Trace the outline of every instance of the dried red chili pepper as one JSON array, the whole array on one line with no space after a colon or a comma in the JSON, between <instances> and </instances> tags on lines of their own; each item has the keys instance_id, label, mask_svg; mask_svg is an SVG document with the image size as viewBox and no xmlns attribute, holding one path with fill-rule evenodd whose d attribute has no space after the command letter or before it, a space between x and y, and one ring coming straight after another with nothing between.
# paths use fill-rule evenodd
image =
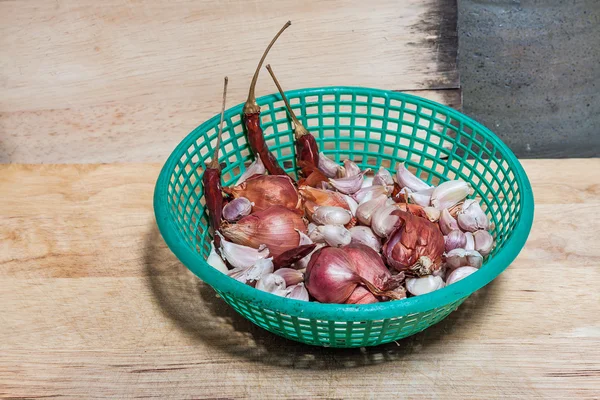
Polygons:
<instances>
[{"instance_id":1,"label":"dried red chili pepper","mask_svg":"<svg viewBox=\"0 0 600 400\"><path fill-rule=\"evenodd\" d=\"M219 154L226 99L227 86L228 82L228 77L224 78L223 100L218 134L213 156L211 162L207 165L202 178L205 196L207 210L208 210L210 225L215 232L219 229L222 217L223 203L223 199L221 183L221 169L218 158Z\"/></svg>"},{"instance_id":2,"label":"dried red chili pepper","mask_svg":"<svg viewBox=\"0 0 600 400\"><path fill-rule=\"evenodd\" d=\"M286 175L285 171L282 169L274 155L270 152L266 144L263 131L260 125L260 106L256 103L255 89L260 69L269 51L275 42L285 29L291 25L291 21L288 21L278 32L267 47L260 60L250 85L248 98L243 108L243 119L246 130L249 145L255 156L260 158L268 172L272 175Z\"/></svg>"},{"instance_id":3,"label":"dried red chili pepper","mask_svg":"<svg viewBox=\"0 0 600 400\"><path fill-rule=\"evenodd\" d=\"M283 100L289 114L295 126L294 129L295 133L296 151L297 164L301 169L302 176L307 177L312 173L315 168L318 168L319 156L318 146L314 137L303 125L297 118L289 103L288 99L285 95L283 90L272 70L271 65L266 66Z\"/></svg>"}]
</instances>

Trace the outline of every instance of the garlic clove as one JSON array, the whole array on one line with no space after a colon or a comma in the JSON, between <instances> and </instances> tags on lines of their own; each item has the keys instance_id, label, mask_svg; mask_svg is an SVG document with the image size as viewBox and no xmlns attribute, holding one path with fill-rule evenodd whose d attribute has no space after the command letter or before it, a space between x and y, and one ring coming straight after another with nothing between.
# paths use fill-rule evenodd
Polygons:
<instances>
[{"instance_id":1,"label":"garlic clove","mask_svg":"<svg viewBox=\"0 0 600 400\"><path fill-rule=\"evenodd\" d=\"M466 245L467 241L465 234L459 230L452 230L449 234L445 236L445 252L449 252L454 249L459 248L464 249Z\"/></svg>"},{"instance_id":2,"label":"garlic clove","mask_svg":"<svg viewBox=\"0 0 600 400\"><path fill-rule=\"evenodd\" d=\"M243 283L255 282L261 279L265 276L269 274L273 273L274 268L272 258L259 259L253 266L247 267L239 267L232 270L228 271L227 275Z\"/></svg>"},{"instance_id":3,"label":"garlic clove","mask_svg":"<svg viewBox=\"0 0 600 400\"><path fill-rule=\"evenodd\" d=\"M311 244L314 242L308 237L308 236L299 230L296 230L296 232L298 232L300 238L299 239L298 247L299 246ZM316 228L316 225L311 223L310 223L308 227L309 231L309 233L312 229ZM312 224L312 228L311 230L311 226Z\"/></svg>"},{"instance_id":4,"label":"garlic clove","mask_svg":"<svg viewBox=\"0 0 600 400\"><path fill-rule=\"evenodd\" d=\"M446 286L461 280L472 274L478 270L477 268L470 267L468 266L464 266L466 267L461 267L454 270L449 274L446 280Z\"/></svg>"},{"instance_id":5,"label":"garlic clove","mask_svg":"<svg viewBox=\"0 0 600 400\"><path fill-rule=\"evenodd\" d=\"M389 190L384 186L374 185L376 186L371 186L361 189L352 196L358 203L360 205L363 203L381 195L389 196Z\"/></svg>"},{"instance_id":6,"label":"garlic clove","mask_svg":"<svg viewBox=\"0 0 600 400\"><path fill-rule=\"evenodd\" d=\"M398 209L396 205L388 205L383 207L378 208L373 214L371 218L371 228L375 234L382 238L387 238L394 229L399 217L391 214Z\"/></svg>"},{"instance_id":7,"label":"garlic clove","mask_svg":"<svg viewBox=\"0 0 600 400\"><path fill-rule=\"evenodd\" d=\"M350 177L355 176L361 174L361 171L357 164L352 161L353 160L347 159L343 161L344 167L344 177Z\"/></svg>"},{"instance_id":8,"label":"garlic clove","mask_svg":"<svg viewBox=\"0 0 600 400\"><path fill-rule=\"evenodd\" d=\"M459 225L464 231L474 232L478 230L487 230L489 227L489 221L487 216L479 204L476 200L468 199L464 203L461 211L458 212L457 219Z\"/></svg>"},{"instance_id":9,"label":"garlic clove","mask_svg":"<svg viewBox=\"0 0 600 400\"><path fill-rule=\"evenodd\" d=\"M347 195L343 195L344 198L348 204L348 206L353 217L354 215L355 217L358 206L358 204L351 196Z\"/></svg>"},{"instance_id":10,"label":"garlic clove","mask_svg":"<svg viewBox=\"0 0 600 400\"><path fill-rule=\"evenodd\" d=\"M214 246L214 242L211 242L211 250L208 257L207 256L206 262L214 268L218 270L223 273L227 274L228 270L228 269L222 258L216 253Z\"/></svg>"},{"instance_id":11,"label":"garlic clove","mask_svg":"<svg viewBox=\"0 0 600 400\"><path fill-rule=\"evenodd\" d=\"M223 208L222 216L226 220L230 222L234 222L251 213L254 203L250 202L247 198L243 197L239 197L226 204Z\"/></svg>"},{"instance_id":12,"label":"garlic clove","mask_svg":"<svg viewBox=\"0 0 600 400\"><path fill-rule=\"evenodd\" d=\"M466 243L464 247L465 250L475 250L474 237L472 233L470 232L464 232Z\"/></svg>"},{"instance_id":13,"label":"garlic clove","mask_svg":"<svg viewBox=\"0 0 600 400\"><path fill-rule=\"evenodd\" d=\"M299 283L290 287L286 288L286 293L287 291L286 297L291 299L303 301L309 301L309 295L304 284L305 283Z\"/></svg>"},{"instance_id":14,"label":"garlic clove","mask_svg":"<svg viewBox=\"0 0 600 400\"><path fill-rule=\"evenodd\" d=\"M286 286L292 286L304 281L304 274L295 269L289 268L281 268L273 273L280 276L285 279Z\"/></svg>"},{"instance_id":15,"label":"garlic clove","mask_svg":"<svg viewBox=\"0 0 600 400\"><path fill-rule=\"evenodd\" d=\"M402 188L407 187L413 191L416 192L430 188L431 186L420 179L410 172L404 165L404 163L399 163L396 170L396 178L398 183Z\"/></svg>"},{"instance_id":16,"label":"garlic clove","mask_svg":"<svg viewBox=\"0 0 600 400\"><path fill-rule=\"evenodd\" d=\"M386 168L382 167L380 167L378 171L375 175L372 182L372 185L376 185L385 186L389 189L393 188L394 182L393 178L391 174Z\"/></svg>"},{"instance_id":17,"label":"garlic clove","mask_svg":"<svg viewBox=\"0 0 600 400\"><path fill-rule=\"evenodd\" d=\"M221 237L220 246L220 251L222 255L234 268L245 267L252 267L258 260L266 258L269 254L269 250L267 248L257 249L227 241L219 232L216 233Z\"/></svg>"},{"instance_id":18,"label":"garlic clove","mask_svg":"<svg viewBox=\"0 0 600 400\"><path fill-rule=\"evenodd\" d=\"M361 186L361 189L373 186L373 182L374 178L372 177L365 177Z\"/></svg>"},{"instance_id":19,"label":"garlic clove","mask_svg":"<svg viewBox=\"0 0 600 400\"><path fill-rule=\"evenodd\" d=\"M455 218L451 216L450 212L446 209L443 209L440 214L439 225L440 229L444 235L448 235L451 231L460 229L459 228L458 224Z\"/></svg>"},{"instance_id":20,"label":"garlic clove","mask_svg":"<svg viewBox=\"0 0 600 400\"><path fill-rule=\"evenodd\" d=\"M256 282L256 289L285 297L286 293L285 292L286 286L284 278L280 276L272 273L266 275Z\"/></svg>"},{"instance_id":21,"label":"garlic clove","mask_svg":"<svg viewBox=\"0 0 600 400\"><path fill-rule=\"evenodd\" d=\"M416 296L426 294L442 288L446 285L443 280L440 276L429 275L424 277L418 278L410 278L406 280L406 287L408 291L412 294Z\"/></svg>"},{"instance_id":22,"label":"garlic clove","mask_svg":"<svg viewBox=\"0 0 600 400\"><path fill-rule=\"evenodd\" d=\"M415 204L425 207L429 206L431 202L431 196L435 188L426 189L421 191L415 192L409 191L411 189L405 188L404 194L408 197L409 201Z\"/></svg>"},{"instance_id":23,"label":"garlic clove","mask_svg":"<svg viewBox=\"0 0 600 400\"><path fill-rule=\"evenodd\" d=\"M436 187L431 195L431 204L440 210L449 208L464 200L471 192L471 188L470 184L464 181L456 180L450 180L442 183Z\"/></svg>"},{"instance_id":24,"label":"garlic clove","mask_svg":"<svg viewBox=\"0 0 600 400\"><path fill-rule=\"evenodd\" d=\"M466 252L466 256L467 262L466 266L470 266L476 268L480 268L482 265L483 261L483 257L478 251L474 250L467 250Z\"/></svg>"},{"instance_id":25,"label":"garlic clove","mask_svg":"<svg viewBox=\"0 0 600 400\"><path fill-rule=\"evenodd\" d=\"M316 230L322 237L324 241L328 244L333 247L338 247L350 244L351 240L351 234L345 227L337 225L322 225L324 226L318 226Z\"/></svg>"},{"instance_id":26,"label":"garlic clove","mask_svg":"<svg viewBox=\"0 0 600 400\"><path fill-rule=\"evenodd\" d=\"M388 199L386 195L379 195L379 196L371 200L365 202L359 205L356 212L356 217L362 224L371 226L372 215L379 209L386 205L386 200Z\"/></svg>"},{"instance_id":27,"label":"garlic clove","mask_svg":"<svg viewBox=\"0 0 600 400\"><path fill-rule=\"evenodd\" d=\"M341 166L334 161L330 159L322 152L320 152L319 157L318 168L329 178L335 178L340 170Z\"/></svg>"},{"instance_id":28,"label":"garlic clove","mask_svg":"<svg viewBox=\"0 0 600 400\"><path fill-rule=\"evenodd\" d=\"M360 190L363 182L364 174L368 171L364 171L357 174L342 178L334 179L330 178L329 181L330 183L335 189L344 194L353 194Z\"/></svg>"},{"instance_id":29,"label":"garlic clove","mask_svg":"<svg viewBox=\"0 0 600 400\"><path fill-rule=\"evenodd\" d=\"M376 252L380 253L382 246L380 238L374 234L372 230L367 226L355 226L349 230L351 237L351 243L360 243L373 248Z\"/></svg>"},{"instance_id":30,"label":"garlic clove","mask_svg":"<svg viewBox=\"0 0 600 400\"><path fill-rule=\"evenodd\" d=\"M487 256L491 252L494 242L492 235L487 231L482 230L478 230L473 233L474 243L474 250L478 251L482 256Z\"/></svg>"},{"instance_id":31,"label":"garlic clove","mask_svg":"<svg viewBox=\"0 0 600 400\"><path fill-rule=\"evenodd\" d=\"M326 244L324 243L317 243L317 244L314 250L308 255L296 263L294 264L294 268L296 268L299 272L303 272L303 274L311 259L312 255L320 249L326 246Z\"/></svg>"},{"instance_id":32,"label":"garlic clove","mask_svg":"<svg viewBox=\"0 0 600 400\"><path fill-rule=\"evenodd\" d=\"M451 269L455 269L467 265L466 250L462 248L456 248L449 251L446 255L446 267Z\"/></svg>"},{"instance_id":33,"label":"garlic clove","mask_svg":"<svg viewBox=\"0 0 600 400\"><path fill-rule=\"evenodd\" d=\"M317 207L312 216L312 219L314 223L322 225L344 225L350 222L352 216L351 212L345 209L340 207L328 206L321 206Z\"/></svg>"},{"instance_id":34,"label":"garlic clove","mask_svg":"<svg viewBox=\"0 0 600 400\"><path fill-rule=\"evenodd\" d=\"M250 164L249 166L242 174L238 179L235 185L239 185L245 181L252 176L257 175L265 175L266 170L262 161L260 157L257 157L255 161Z\"/></svg>"},{"instance_id":35,"label":"garlic clove","mask_svg":"<svg viewBox=\"0 0 600 400\"><path fill-rule=\"evenodd\" d=\"M432 222L437 222L439 219L441 214L440 210L434 207L424 207L423 210L424 210L426 214L428 219Z\"/></svg>"}]
</instances>

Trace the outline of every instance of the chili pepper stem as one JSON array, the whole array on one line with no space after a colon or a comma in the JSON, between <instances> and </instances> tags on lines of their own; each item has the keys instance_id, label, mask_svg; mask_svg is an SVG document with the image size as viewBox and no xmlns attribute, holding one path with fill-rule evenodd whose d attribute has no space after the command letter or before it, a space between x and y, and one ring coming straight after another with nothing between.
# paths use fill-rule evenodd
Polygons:
<instances>
[{"instance_id":1,"label":"chili pepper stem","mask_svg":"<svg viewBox=\"0 0 600 400\"><path fill-rule=\"evenodd\" d=\"M282 88L271 67L269 63L266 68L270 74L283 100L289 114L295 126L295 138L298 139L303 136L310 134L310 133L297 118L289 103L289 102Z\"/></svg>"},{"instance_id":2,"label":"chili pepper stem","mask_svg":"<svg viewBox=\"0 0 600 400\"><path fill-rule=\"evenodd\" d=\"M226 97L228 82L228 78L227 75L224 79L224 85L222 103L222 107L220 117L219 129L217 137L217 141L213 156L208 168L216 169L220 171L220 165L218 160L221 141L222 131L224 119L224 114L226 103Z\"/></svg>"},{"instance_id":3,"label":"chili pepper stem","mask_svg":"<svg viewBox=\"0 0 600 400\"><path fill-rule=\"evenodd\" d=\"M251 83L249 91L248 98L243 108L243 113L245 114L260 113L260 108L256 102L255 89L259 73L263 63L269 51L279 37L283 32L286 29L291 25L291 21L287 21L274 37L267 47L262 56L259 62L253 77Z\"/></svg>"}]
</instances>

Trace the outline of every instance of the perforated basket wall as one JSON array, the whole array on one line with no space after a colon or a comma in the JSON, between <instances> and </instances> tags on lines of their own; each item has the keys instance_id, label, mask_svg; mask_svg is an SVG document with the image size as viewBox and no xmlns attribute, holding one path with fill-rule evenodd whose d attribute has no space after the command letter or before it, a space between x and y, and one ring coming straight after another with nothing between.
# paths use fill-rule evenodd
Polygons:
<instances>
[{"instance_id":1,"label":"perforated basket wall","mask_svg":"<svg viewBox=\"0 0 600 400\"><path fill-rule=\"evenodd\" d=\"M173 152L160 174L155 191L155 211L160 231L171 249L189 269L215 289L227 303L248 319L271 332L309 344L337 347L370 346L392 341L414 334L443 319L473 292L488 283L510 264L525 243L533 218L533 197L527 177L514 155L491 131L455 110L428 100L404 94L373 89L345 87L328 87L287 92L293 108L301 120L316 137L320 148L337 162L351 158L363 168L384 166L393 172L398 162L405 162L410 169L427 182L434 184L450 179L462 179L472 183L477 197L493 222L493 233L497 244L480 271L461 281L433 293L404 300L370 305L340 305L300 302L261 292L227 277L205 263L210 246L201 176L215 145L219 116L214 117L190 133ZM292 127L279 95L260 97L262 123L268 145L289 173L296 178ZM223 186L234 183L252 160L246 141L241 119L241 104L226 111L220 158L223 168Z\"/></svg>"}]
</instances>

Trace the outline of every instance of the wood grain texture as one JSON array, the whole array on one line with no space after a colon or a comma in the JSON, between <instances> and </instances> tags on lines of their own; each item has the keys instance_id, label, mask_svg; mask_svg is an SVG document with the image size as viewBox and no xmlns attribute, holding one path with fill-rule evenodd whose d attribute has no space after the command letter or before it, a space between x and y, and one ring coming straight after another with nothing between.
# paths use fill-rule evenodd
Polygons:
<instances>
[{"instance_id":1,"label":"wood grain texture","mask_svg":"<svg viewBox=\"0 0 600 400\"><path fill-rule=\"evenodd\" d=\"M535 220L530 239L516 261L495 281L472 296L443 322L417 335L392 344L367 349L337 350L311 347L282 339L252 325L217 298L212 290L187 271L168 250L157 231L152 212L152 192L159 164L53 165L0 165L0 397L133 398L379 399L416 398L596 398L600 390L600 290L600 246L597 240L597 227L600 223L600 160L532 160L523 162L533 186L536 202Z\"/></svg>"},{"instance_id":2,"label":"wood grain texture","mask_svg":"<svg viewBox=\"0 0 600 400\"><path fill-rule=\"evenodd\" d=\"M175 3L164 0L112 0L100 2L88 0L24 1L0 1L0 47L4 51L0 63L0 162L39 163L158 162L164 160L181 137L219 111L222 76L226 74L230 77L228 104L235 105L245 100L251 76L268 41L287 19L294 22L268 55L285 89L331 85L348 85L412 91L445 103L460 104L457 64L456 0L406 0L400 7L396 1L292 1L265 2L237 0L224 2L183 0ZM275 88L267 73L262 73L256 93L262 95L274 92Z\"/></svg>"}]
</instances>

